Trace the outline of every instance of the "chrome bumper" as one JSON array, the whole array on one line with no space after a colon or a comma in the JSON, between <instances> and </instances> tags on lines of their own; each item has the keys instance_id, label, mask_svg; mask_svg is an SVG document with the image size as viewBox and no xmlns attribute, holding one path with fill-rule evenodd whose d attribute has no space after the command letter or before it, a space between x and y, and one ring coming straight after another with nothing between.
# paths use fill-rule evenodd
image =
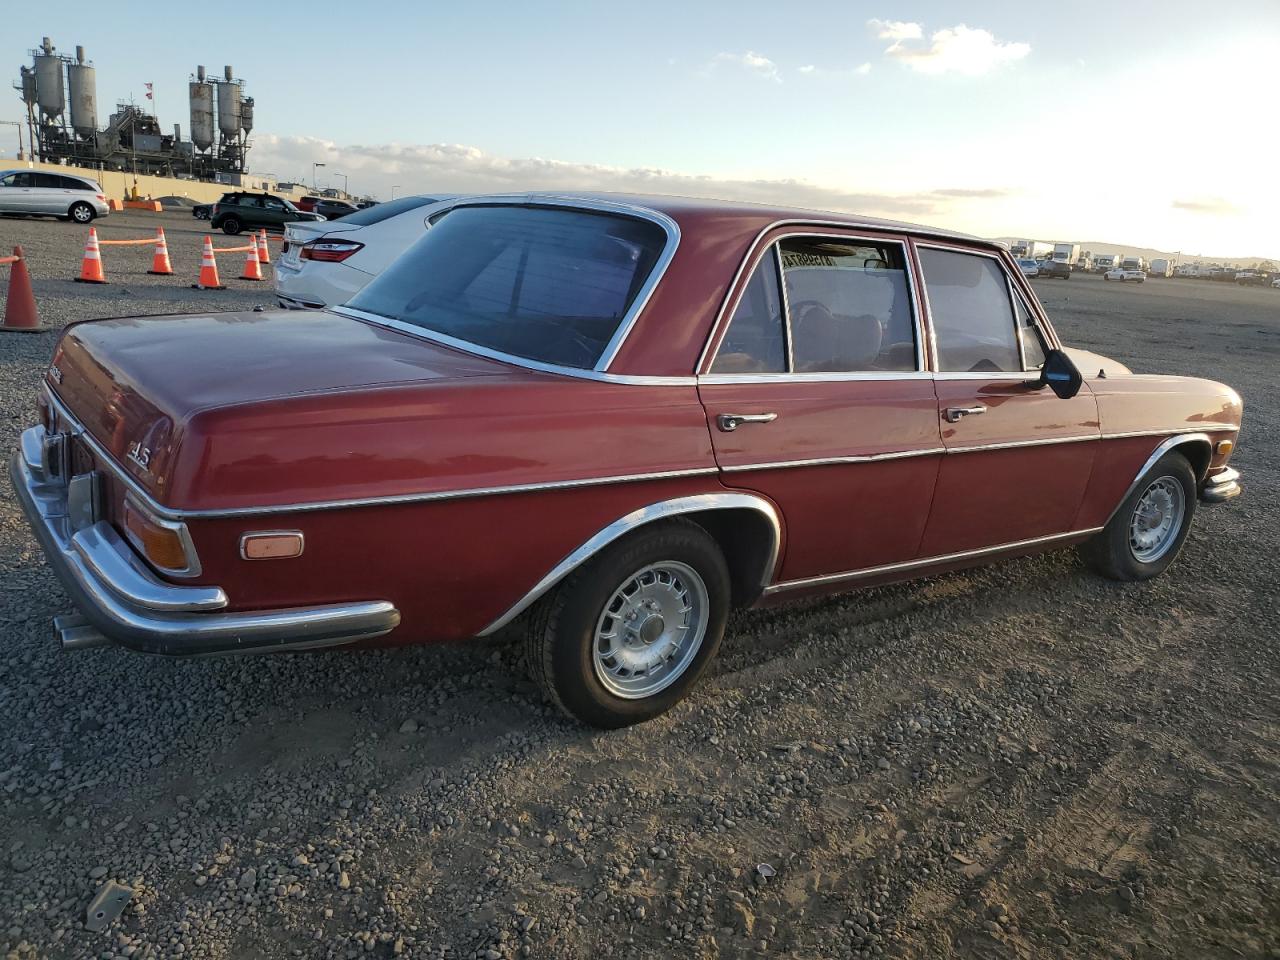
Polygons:
<instances>
[{"instance_id":1,"label":"chrome bumper","mask_svg":"<svg viewBox=\"0 0 1280 960\"><path fill-rule=\"evenodd\" d=\"M254 612L223 612L230 601L221 587L179 586L158 579L106 521L74 521L68 507L68 485L60 478L48 476L43 465L44 428L37 426L24 431L20 448L9 461L14 491L55 573L82 616L55 618L55 628L66 649L79 649L114 642L140 652L178 656L224 653L305 650L341 645L385 635L399 624L400 615L390 602L376 601Z\"/></svg>"},{"instance_id":2,"label":"chrome bumper","mask_svg":"<svg viewBox=\"0 0 1280 960\"><path fill-rule=\"evenodd\" d=\"M1235 497L1242 493L1242 488L1239 482L1239 472L1231 468L1225 468L1215 475L1208 478L1200 495L1202 501L1212 503L1220 503Z\"/></svg>"}]
</instances>

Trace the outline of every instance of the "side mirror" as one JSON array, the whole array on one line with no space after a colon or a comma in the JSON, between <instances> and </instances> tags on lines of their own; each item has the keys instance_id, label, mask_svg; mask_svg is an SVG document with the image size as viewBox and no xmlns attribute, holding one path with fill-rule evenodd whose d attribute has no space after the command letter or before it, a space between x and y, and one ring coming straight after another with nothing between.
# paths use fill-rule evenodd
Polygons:
<instances>
[{"instance_id":1,"label":"side mirror","mask_svg":"<svg viewBox=\"0 0 1280 960\"><path fill-rule=\"evenodd\" d=\"M1038 380L1028 382L1028 386L1038 390L1048 386L1061 399L1070 399L1078 393L1083 383L1083 377L1071 359L1064 351L1055 349L1048 352Z\"/></svg>"}]
</instances>

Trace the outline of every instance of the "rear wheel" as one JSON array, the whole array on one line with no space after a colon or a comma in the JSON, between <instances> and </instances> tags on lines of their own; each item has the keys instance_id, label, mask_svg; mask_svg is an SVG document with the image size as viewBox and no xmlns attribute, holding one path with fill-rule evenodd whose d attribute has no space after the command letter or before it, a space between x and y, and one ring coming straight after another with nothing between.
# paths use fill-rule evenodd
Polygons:
<instances>
[{"instance_id":1,"label":"rear wheel","mask_svg":"<svg viewBox=\"0 0 1280 960\"><path fill-rule=\"evenodd\" d=\"M718 650L725 629L731 580L719 545L700 527L688 520L673 520L650 526L614 544L573 572L534 612L527 636L526 656L532 676L547 697L568 715L594 727L617 728L650 719L668 710L688 694Z\"/></svg>"},{"instance_id":2,"label":"rear wheel","mask_svg":"<svg viewBox=\"0 0 1280 960\"><path fill-rule=\"evenodd\" d=\"M1188 534L1197 503L1196 478L1191 466L1184 455L1173 450L1160 459L1140 480L1101 533L1081 547L1081 553L1088 565L1103 576L1120 581L1134 581L1148 579L1162 573L1176 558Z\"/></svg>"},{"instance_id":3,"label":"rear wheel","mask_svg":"<svg viewBox=\"0 0 1280 960\"><path fill-rule=\"evenodd\" d=\"M235 216L227 216L221 224L221 228L225 234L232 235L238 235L242 230L242 225L240 220Z\"/></svg>"},{"instance_id":4,"label":"rear wheel","mask_svg":"<svg viewBox=\"0 0 1280 960\"><path fill-rule=\"evenodd\" d=\"M86 224L91 222L96 216L96 211L91 204L84 202L76 202L69 207L68 215L75 222L81 224Z\"/></svg>"}]
</instances>

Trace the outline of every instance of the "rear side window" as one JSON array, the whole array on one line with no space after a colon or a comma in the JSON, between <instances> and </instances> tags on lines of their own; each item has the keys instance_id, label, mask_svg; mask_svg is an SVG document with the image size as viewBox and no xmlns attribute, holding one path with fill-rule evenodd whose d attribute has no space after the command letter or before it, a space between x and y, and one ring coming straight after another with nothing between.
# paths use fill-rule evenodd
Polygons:
<instances>
[{"instance_id":1,"label":"rear side window","mask_svg":"<svg viewBox=\"0 0 1280 960\"><path fill-rule=\"evenodd\" d=\"M995 259L987 256L921 247L919 253L937 346L939 366L941 372L1018 372L1023 370L1018 337L1008 284L1003 269Z\"/></svg>"},{"instance_id":2,"label":"rear side window","mask_svg":"<svg viewBox=\"0 0 1280 960\"><path fill-rule=\"evenodd\" d=\"M721 374L748 373L780 373L787 370L783 315L775 247L770 249L757 265L734 311L710 372Z\"/></svg>"},{"instance_id":3,"label":"rear side window","mask_svg":"<svg viewBox=\"0 0 1280 960\"><path fill-rule=\"evenodd\" d=\"M781 241L779 245L791 333L794 372L846 372L913 371L917 369L915 337L905 264L905 252L901 244L821 238L796 238Z\"/></svg>"},{"instance_id":4,"label":"rear side window","mask_svg":"<svg viewBox=\"0 0 1280 960\"><path fill-rule=\"evenodd\" d=\"M37 173L32 174L33 181L33 186L38 188L55 189L60 189L64 188L64 178L55 174Z\"/></svg>"}]
</instances>

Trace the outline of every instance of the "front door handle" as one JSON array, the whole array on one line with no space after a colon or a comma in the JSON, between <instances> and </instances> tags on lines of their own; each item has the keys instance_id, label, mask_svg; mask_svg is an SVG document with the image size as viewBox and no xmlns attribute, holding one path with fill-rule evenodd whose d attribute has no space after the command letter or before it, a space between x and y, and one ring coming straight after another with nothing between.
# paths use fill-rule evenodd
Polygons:
<instances>
[{"instance_id":1,"label":"front door handle","mask_svg":"<svg viewBox=\"0 0 1280 960\"><path fill-rule=\"evenodd\" d=\"M772 422L777 419L777 414L773 412L759 414L735 414L723 413L718 415L717 424L720 430L726 432L734 432L741 424L756 423L763 424Z\"/></svg>"},{"instance_id":2,"label":"front door handle","mask_svg":"<svg viewBox=\"0 0 1280 960\"><path fill-rule=\"evenodd\" d=\"M944 419L949 423L955 423L967 416L971 416L984 414L987 410L987 406L979 404L971 407L949 407L944 410Z\"/></svg>"}]
</instances>

